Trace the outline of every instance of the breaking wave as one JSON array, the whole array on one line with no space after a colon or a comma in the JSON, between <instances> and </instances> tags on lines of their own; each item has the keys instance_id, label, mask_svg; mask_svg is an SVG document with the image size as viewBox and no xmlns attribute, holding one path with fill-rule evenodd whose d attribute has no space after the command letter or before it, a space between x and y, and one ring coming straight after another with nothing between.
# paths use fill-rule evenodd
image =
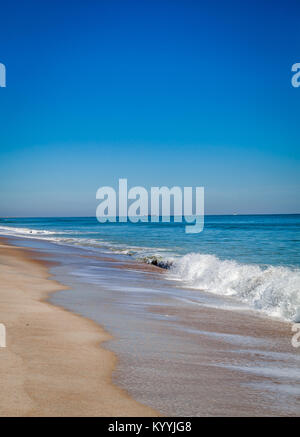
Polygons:
<instances>
[{"instance_id":1,"label":"breaking wave","mask_svg":"<svg viewBox=\"0 0 300 437\"><path fill-rule=\"evenodd\" d=\"M118 254L131 256L136 259L168 270L167 278L179 280L185 286L203 291L236 298L244 302L254 309L259 310L270 316L279 317L289 321L300 322L300 268L278 266L264 266L253 264L243 264L233 260L222 260L213 255L194 253L181 256L175 251L166 248L152 247L130 246L96 238L90 238L90 232L85 230L65 230L57 231L14 227L8 226L0 226L0 233L6 235L42 239L57 243L104 250Z\"/></svg>"},{"instance_id":2,"label":"breaking wave","mask_svg":"<svg viewBox=\"0 0 300 437\"><path fill-rule=\"evenodd\" d=\"M213 255L192 253L184 256L174 262L171 271L174 278L181 281L187 286L204 291L226 296L236 297L249 305L256 310L260 310L268 315L282 318L291 321L300 322L300 269L294 269L286 267L276 266L266 266L264 267L256 265L242 264L232 260L222 260Z\"/></svg>"}]
</instances>

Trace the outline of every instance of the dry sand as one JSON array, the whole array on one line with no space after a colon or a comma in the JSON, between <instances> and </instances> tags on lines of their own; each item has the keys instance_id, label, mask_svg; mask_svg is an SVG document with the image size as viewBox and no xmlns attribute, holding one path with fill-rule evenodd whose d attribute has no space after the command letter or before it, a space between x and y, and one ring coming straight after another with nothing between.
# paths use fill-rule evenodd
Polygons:
<instances>
[{"instance_id":1,"label":"dry sand","mask_svg":"<svg viewBox=\"0 0 300 437\"><path fill-rule=\"evenodd\" d=\"M48 270L45 262L33 260L30 250L8 246L3 238L0 243L0 323L6 324L7 348L0 348L0 376L1 380L0 403L0 416L150 416L159 415L156 411L135 401L124 391L112 384L112 373L116 365L116 356L111 352L100 347L101 343L112 338L100 326L84 318L45 302L50 293L63 289L62 285L49 278Z\"/></svg>"}]
</instances>

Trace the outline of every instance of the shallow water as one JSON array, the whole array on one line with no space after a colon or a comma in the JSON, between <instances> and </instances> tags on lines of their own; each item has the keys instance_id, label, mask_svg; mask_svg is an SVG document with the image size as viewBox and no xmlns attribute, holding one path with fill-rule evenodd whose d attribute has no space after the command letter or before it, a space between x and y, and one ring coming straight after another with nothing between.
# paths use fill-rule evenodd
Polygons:
<instances>
[{"instance_id":1,"label":"shallow water","mask_svg":"<svg viewBox=\"0 0 300 437\"><path fill-rule=\"evenodd\" d=\"M109 223L101 224L94 218L54 218L0 219L0 233L6 235L22 236L27 238L54 242L61 245L85 249L95 254L111 253L124 255L150 262L157 260L164 265L173 264L166 279L180 281L182 286L196 289L217 295L230 296L241 302L269 316L275 316L282 319L296 322L300 322L300 215L247 215L243 216L206 216L204 231L198 234L185 234L185 223ZM92 267L88 273L92 277Z\"/></svg>"},{"instance_id":2,"label":"shallow water","mask_svg":"<svg viewBox=\"0 0 300 437\"><path fill-rule=\"evenodd\" d=\"M9 232L13 234L45 239L52 241L79 245L111 250L118 252L129 253L138 257L157 255L164 257L182 256L190 253L211 254L223 260L234 260L240 263L251 264L296 267L300 267L300 255L299 251L300 233L300 214L293 215L257 215L205 216L205 223L203 232L196 234L185 234L185 223L130 223L99 223L95 217L39 218L0 218L0 233Z\"/></svg>"}]
</instances>

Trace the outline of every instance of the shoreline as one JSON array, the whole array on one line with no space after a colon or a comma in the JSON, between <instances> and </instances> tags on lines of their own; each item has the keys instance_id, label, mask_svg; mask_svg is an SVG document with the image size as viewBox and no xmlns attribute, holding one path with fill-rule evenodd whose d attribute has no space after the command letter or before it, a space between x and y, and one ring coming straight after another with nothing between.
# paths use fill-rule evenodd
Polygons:
<instances>
[{"instance_id":1,"label":"shoreline","mask_svg":"<svg viewBox=\"0 0 300 437\"><path fill-rule=\"evenodd\" d=\"M249 310L222 308L215 296L174 286L161 275L162 269L152 265L138 264L124 258L88 253L66 246L31 243L8 239L9 244L4 249L7 258L0 253L0 278L5 270L9 280L9 265L16 263L19 270L19 283L15 284L14 305L20 301L20 284L28 282L31 305L38 300L39 306L28 312L26 299L21 306L18 345L22 344L22 359L21 387L25 388L25 394L34 398L43 409L38 413L34 408L20 415L127 416L249 416L295 416L300 411L299 398L300 389L299 352L291 346L291 324L269 318ZM32 368L23 364L31 358L30 353L42 360L43 365L31 376ZM57 325L57 317L60 313L67 326ZM45 318L45 310L50 308L54 319ZM15 394L20 389L10 375ZM23 344L24 332L30 335L27 344ZM29 375L29 390L22 378ZM27 320L22 316L23 306L27 311ZM0 300L5 294L7 288L0 290ZM4 401L0 394L0 416ZM78 374L83 365L87 375ZM50 364L46 358L50 344ZM82 349L89 358L89 363L82 355ZM54 405L58 397L62 408ZM108 341L104 350L98 345ZM11 306L7 305L7 315L11 313ZM36 279L41 282L37 290ZM94 363L101 360L99 368ZM4 386L4 392L12 390ZM17 365L13 362L9 369Z\"/></svg>"},{"instance_id":2,"label":"shoreline","mask_svg":"<svg viewBox=\"0 0 300 437\"><path fill-rule=\"evenodd\" d=\"M54 292L69 289L51 277L47 267L51 264L30 254L33 250L9 245L5 238L0 237L0 322L6 326L7 348L0 348L0 371L2 383L0 398L0 416L157 416L158 412L134 400L127 393L112 382L112 373L117 363L117 356L100 345L112 338L103 328L91 320L50 303L48 299Z\"/></svg>"}]
</instances>

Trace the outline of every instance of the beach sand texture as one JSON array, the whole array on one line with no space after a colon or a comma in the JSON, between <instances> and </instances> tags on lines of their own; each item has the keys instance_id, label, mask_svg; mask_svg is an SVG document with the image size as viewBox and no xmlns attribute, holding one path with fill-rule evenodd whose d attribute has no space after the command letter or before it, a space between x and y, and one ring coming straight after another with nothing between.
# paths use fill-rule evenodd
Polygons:
<instances>
[{"instance_id":1,"label":"beach sand texture","mask_svg":"<svg viewBox=\"0 0 300 437\"><path fill-rule=\"evenodd\" d=\"M156 416L157 412L133 400L122 390L112 384L111 377L116 364L116 356L111 352L100 347L101 343L110 339L109 335L95 323L50 304L46 300L50 293L63 289L62 285L50 279L45 263L33 260L30 255L30 250L22 249L9 246L2 241L0 245L0 322L5 325L7 336L7 348L0 348L0 373L1 377L0 416Z\"/></svg>"}]
</instances>

